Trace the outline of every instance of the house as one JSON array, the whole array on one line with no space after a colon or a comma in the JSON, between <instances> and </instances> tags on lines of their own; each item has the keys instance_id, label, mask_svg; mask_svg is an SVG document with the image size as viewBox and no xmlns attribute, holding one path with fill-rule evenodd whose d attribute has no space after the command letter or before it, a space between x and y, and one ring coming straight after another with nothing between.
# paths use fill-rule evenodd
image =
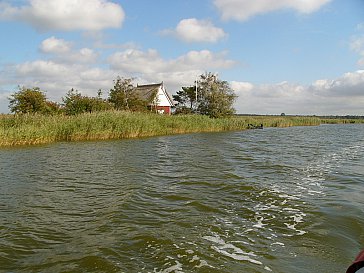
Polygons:
<instances>
[{"instance_id":1,"label":"house","mask_svg":"<svg viewBox=\"0 0 364 273\"><path fill-rule=\"evenodd\" d=\"M151 110L156 110L158 113L170 115L172 110L173 105L173 100L166 90L163 83L164 82L157 84L137 85L135 92L140 98L151 102L149 106Z\"/></svg>"}]
</instances>

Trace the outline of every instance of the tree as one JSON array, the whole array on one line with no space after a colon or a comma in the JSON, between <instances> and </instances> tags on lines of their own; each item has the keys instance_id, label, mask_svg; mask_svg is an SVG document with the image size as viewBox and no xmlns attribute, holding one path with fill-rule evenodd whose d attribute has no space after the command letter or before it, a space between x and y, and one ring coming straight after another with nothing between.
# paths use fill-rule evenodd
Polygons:
<instances>
[{"instance_id":1,"label":"tree","mask_svg":"<svg viewBox=\"0 0 364 273\"><path fill-rule=\"evenodd\" d=\"M110 104L106 101L101 98L101 90L98 91L98 96L94 97L82 96L80 92L72 88L70 91L68 91L66 96L62 98L65 113L68 115L75 115L87 112L92 113L90 112L95 112L108 110L112 108Z\"/></svg>"},{"instance_id":2,"label":"tree","mask_svg":"<svg viewBox=\"0 0 364 273\"><path fill-rule=\"evenodd\" d=\"M51 115L57 114L61 114L62 113L62 109L59 103L58 103L51 101L46 101L46 112L44 113Z\"/></svg>"},{"instance_id":3,"label":"tree","mask_svg":"<svg viewBox=\"0 0 364 273\"><path fill-rule=\"evenodd\" d=\"M74 115L82 113L86 111L87 106L86 106L81 94L76 90L72 88L72 89L67 92L66 96L62 98L65 113L68 115Z\"/></svg>"},{"instance_id":4,"label":"tree","mask_svg":"<svg viewBox=\"0 0 364 273\"><path fill-rule=\"evenodd\" d=\"M213 118L217 118L224 117L231 115L235 113L235 109L233 108L233 104L237 96L236 96L228 83L217 78L217 76L209 72L201 75L199 80L198 97L198 105L197 109L200 114L207 115Z\"/></svg>"},{"instance_id":5,"label":"tree","mask_svg":"<svg viewBox=\"0 0 364 273\"><path fill-rule=\"evenodd\" d=\"M20 87L19 85L19 91L11 95L9 99L9 108L12 113L49 113L51 110L51 104L53 103L47 101L46 97L45 92L40 90L40 88L36 87L32 88Z\"/></svg>"},{"instance_id":6,"label":"tree","mask_svg":"<svg viewBox=\"0 0 364 273\"><path fill-rule=\"evenodd\" d=\"M175 96L173 94L173 98L177 103L176 108L176 112L174 113L180 113L185 114L194 112L193 111L193 109L196 103L196 87L194 86L190 86L188 87L182 87L182 90L178 91Z\"/></svg>"},{"instance_id":7,"label":"tree","mask_svg":"<svg viewBox=\"0 0 364 273\"><path fill-rule=\"evenodd\" d=\"M108 101L112 103L115 109L120 110L141 111L145 111L148 105L148 101L144 100L137 95L135 91L137 89L132 85L133 78L121 78L118 76L114 81L114 85L112 89L110 89Z\"/></svg>"},{"instance_id":8,"label":"tree","mask_svg":"<svg viewBox=\"0 0 364 273\"><path fill-rule=\"evenodd\" d=\"M89 99L91 103L91 111L94 112L105 111L109 110L113 108L111 104L106 100L102 98L102 91L100 88L97 93L97 97L89 97Z\"/></svg>"}]
</instances>

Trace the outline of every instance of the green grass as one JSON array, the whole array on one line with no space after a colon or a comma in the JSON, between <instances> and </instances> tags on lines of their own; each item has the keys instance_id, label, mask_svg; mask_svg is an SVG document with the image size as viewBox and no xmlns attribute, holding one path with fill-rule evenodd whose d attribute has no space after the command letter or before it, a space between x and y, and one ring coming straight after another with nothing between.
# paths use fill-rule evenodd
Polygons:
<instances>
[{"instance_id":1,"label":"green grass","mask_svg":"<svg viewBox=\"0 0 364 273\"><path fill-rule=\"evenodd\" d=\"M323 120L317 117L271 116L235 116L230 118L212 119L206 116L194 115L185 115L169 116L146 113L136 113L113 111L69 116L59 115L55 116L35 115L0 115L0 146L30 145L41 144L64 141L100 140L145 137L163 135L202 132L212 132L234 130L242 130L247 129L249 124L260 125L261 123L265 127L280 127L301 126L318 125L322 123L344 123L363 122L363 120L333 119Z\"/></svg>"}]
</instances>

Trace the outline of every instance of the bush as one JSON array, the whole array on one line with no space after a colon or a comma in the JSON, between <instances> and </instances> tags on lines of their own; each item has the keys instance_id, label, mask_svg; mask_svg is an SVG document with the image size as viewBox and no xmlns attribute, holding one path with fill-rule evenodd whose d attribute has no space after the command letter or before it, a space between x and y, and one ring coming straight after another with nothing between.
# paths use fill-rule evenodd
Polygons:
<instances>
[{"instance_id":1,"label":"bush","mask_svg":"<svg viewBox=\"0 0 364 273\"><path fill-rule=\"evenodd\" d=\"M107 102L99 97L94 97L82 96L77 90L71 89L64 98L62 98L64 106L63 109L66 115L75 115L83 113L89 113L109 110L112 109L112 105Z\"/></svg>"},{"instance_id":2,"label":"bush","mask_svg":"<svg viewBox=\"0 0 364 273\"><path fill-rule=\"evenodd\" d=\"M45 92L40 90L38 87L31 88L21 87L19 85L19 91L11 95L9 99L9 108L12 113L24 113L22 114L31 113L39 113L46 114L57 108L52 102L48 102L46 98Z\"/></svg>"}]
</instances>

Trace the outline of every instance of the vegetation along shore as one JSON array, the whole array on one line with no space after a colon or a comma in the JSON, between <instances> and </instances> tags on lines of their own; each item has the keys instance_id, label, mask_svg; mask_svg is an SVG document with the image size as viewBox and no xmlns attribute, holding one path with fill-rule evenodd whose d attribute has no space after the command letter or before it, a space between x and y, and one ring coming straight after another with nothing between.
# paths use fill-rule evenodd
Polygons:
<instances>
[{"instance_id":1,"label":"vegetation along shore","mask_svg":"<svg viewBox=\"0 0 364 273\"><path fill-rule=\"evenodd\" d=\"M259 126L261 123L265 127L279 127L302 126L319 125L325 123L355 123L364 122L364 119L346 119L342 118L328 119L322 119L318 117L284 116L237 116L222 118L213 118L203 115L173 115L169 116L152 113L147 113L120 111L102 111L104 112L85 113L71 116L63 115L27 114L17 115L0 115L0 146L8 146L42 144L63 141L99 140L144 137L175 134L202 132L215 132L233 130L241 130L248 129L251 124Z\"/></svg>"},{"instance_id":2,"label":"vegetation along shore","mask_svg":"<svg viewBox=\"0 0 364 273\"><path fill-rule=\"evenodd\" d=\"M172 97L164 90L163 83L150 85L136 86L132 84L133 79L117 78L106 99L102 97L102 90L98 91L97 97L91 97L83 95L76 90L72 89L62 98L62 103L58 103L48 100L44 92L37 87L29 88L21 87L9 97L9 109L14 114L6 114L0 115L0 146L9 146L43 144L64 141L99 140L132 138L185 133L226 131L263 128L268 127L282 127L318 125L324 123L354 123L363 122L364 119L290 116L285 116L283 112L281 116L237 116L233 107L236 96L228 83L219 79L213 73L205 73L191 86L184 87ZM175 108L172 116L171 112L171 107ZM168 103L163 106L162 101Z\"/></svg>"}]
</instances>

